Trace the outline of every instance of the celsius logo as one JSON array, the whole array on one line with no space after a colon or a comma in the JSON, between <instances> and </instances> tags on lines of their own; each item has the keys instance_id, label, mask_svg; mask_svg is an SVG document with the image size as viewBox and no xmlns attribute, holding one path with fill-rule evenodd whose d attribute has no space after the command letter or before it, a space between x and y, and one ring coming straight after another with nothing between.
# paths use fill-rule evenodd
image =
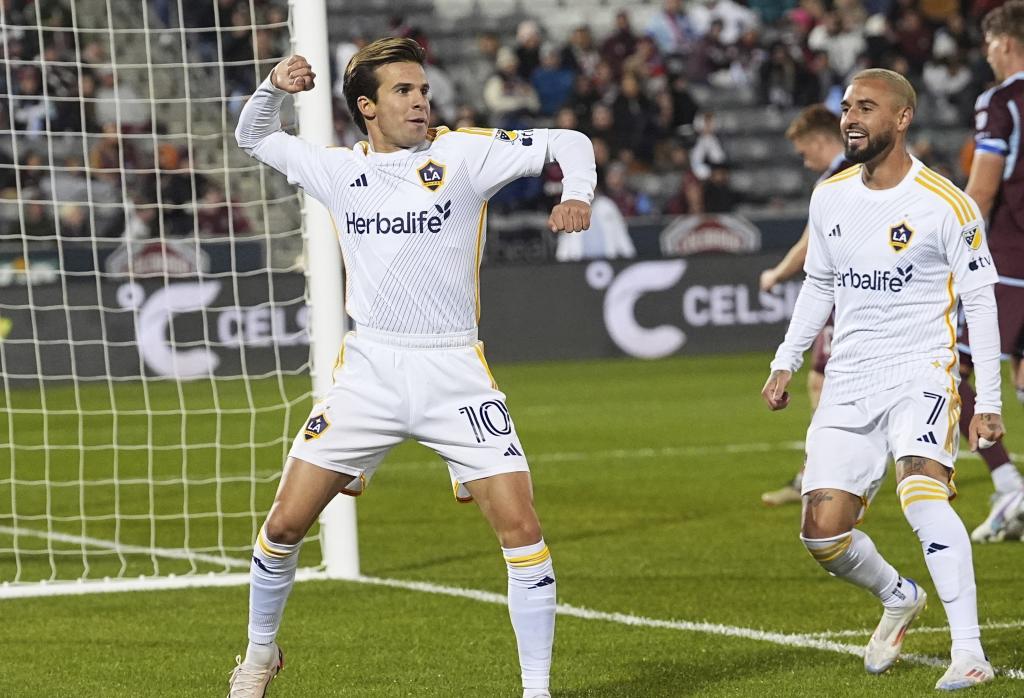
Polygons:
<instances>
[{"instance_id":1,"label":"celsius logo","mask_svg":"<svg viewBox=\"0 0 1024 698\"><path fill-rule=\"evenodd\" d=\"M896 267L895 274L888 270L882 271L874 270L868 273L859 273L851 268L844 272L835 273L836 288L849 288L873 291L885 291L895 293L899 293L912 278L913 264L905 267Z\"/></svg>"},{"instance_id":2,"label":"celsius logo","mask_svg":"<svg viewBox=\"0 0 1024 698\"><path fill-rule=\"evenodd\" d=\"M346 231L351 234L365 235L372 234L407 234L436 233L440 232L443 222L451 216L451 199L443 204L435 204L430 208L415 212L407 212L402 216L389 217L383 216L378 212L372 217L365 217L359 216L353 212L346 214Z\"/></svg>"}]
</instances>

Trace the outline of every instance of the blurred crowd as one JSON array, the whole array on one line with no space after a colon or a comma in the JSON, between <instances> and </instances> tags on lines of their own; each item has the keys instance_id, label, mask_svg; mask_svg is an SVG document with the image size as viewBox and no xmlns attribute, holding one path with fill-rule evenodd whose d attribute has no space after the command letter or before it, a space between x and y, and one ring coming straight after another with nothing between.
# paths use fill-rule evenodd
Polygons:
<instances>
[{"instance_id":1,"label":"blurred crowd","mask_svg":"<svg viewBox=\"0 0 1024 698\"><path fill-rule=\"evenodd\" d=\"M583 22L566 36L547 35L538 21L524 20L507 37L487 31L476 37L474 51L448 65L442 52L433 50L430 35L396 17L391 23L391 34L414 37L428 49L435 121L452 126L487 125L511 129L546 126L579 129L592 137L598 162L600 186L626 216L732 211L744 204L772 204L732 187L730 172L745 163L728 161L713 116L698 96L710 92L746 94L754 104L781 109L825 102L836 112L847 78L864 67L887 67L906 75L917 88L932 123L969 127L975 98L992 78L983 57L980 18L1000 0L716 0L664 0L642 27L635 24L628 8L618 12L612 32L598 36ZM554 165L539 181L523 180L503 190L492 203L492 210L544 209L558 197L559 173ZM339 139L347 144L361 138L338 100L335 111ZM341 75L349 57L370 37L357 37L338 45L334 75ZM630 185L639 175L656 186L643 189ZM340 97L340 79L334 93Z\"/></svg>"},{"instance_id":2,"label":"blurred crowd","mask_svg":"<svg viewBox=\"0 0 1024 698\"><path fill-rule=\"evenodd\" d=\"M848 76L866 66L889 67L907 76L917 88L930 122L968 129L975 97L993 79L983 58L979 19L1001 0L655 0L642 13L621 9L610 32L598 34L583 22L564 35L551 35L535 20L525 19L507 33L486 32L459 38L454 52L450 35L433 41L430 32L396 15L390 22L389 34L415 38L426 48L435 122L455 127L485 125L511 129L548 126L581 130L592 138L598 163L600 192L625 216L732 212L744 206L772 206L772 198L733 185L733 174L749 164L729 159L706 95L739 95L738 103L771 110L824 102L836 110ZM184 3L148 0L149 35L86 30L74 35L72 11L64 0L0 0L3 9L0 129L11 135L0 139L0 234L18 232L22 220L31 235L137 236L244 233L253 227L245 210L232 199L223 167L197 166L197 143L182 121L171 123L159 101L152 101L152 80L137 63L128 69L120 41L144 41L152 64L193 64L175 74L198 90L213 84L227 123L233 124L242 103L274 63L289 51L285 0L215 0ZM493 212L544 211L559 199L561 174L553 164L539 178L521 180L503 189L492 201ZM335 131L345 146L363 139L345 109L340 78L350 56L375 35L351 36L335 44ZM932 166L956 176L957 171L932 160ZM197 114L203 99L186 107ZM170 100L184 103L186 90Z\"/></svg>"},{"instance_id":3,"label":"blurred crowd","mask_svg":"<svg viewBox=\"0 0 1024 698\"><path fill-rule=\"evenodd\" d=\"M18 235L23 221L27 235L74 237L134 237L199 235L210 236L249 232L252 226L243 208L227 200L224 176L201 172L191 163L195 148L186 133L174 133L149 89L147 76L124 57L124 42L134 37L105 31L72 32L74 17L67 3L56 0L1 0L4 11L0 52L9 68L0 72L0 130L11 134L0 143L0 234ZM287 6L281 1L221 0L180 4L185 32L165 31L176 25L170 0L153 0L149 9L153 35L134 39L152 42L153 62L180 62L183 51L191 62L222 63L222 70L203 69L200 79L224 82L225 107L234 115L255 87L259 75L287 51ZM178 69L181 83L197 78Z\"/></svg>"}]
</instances>

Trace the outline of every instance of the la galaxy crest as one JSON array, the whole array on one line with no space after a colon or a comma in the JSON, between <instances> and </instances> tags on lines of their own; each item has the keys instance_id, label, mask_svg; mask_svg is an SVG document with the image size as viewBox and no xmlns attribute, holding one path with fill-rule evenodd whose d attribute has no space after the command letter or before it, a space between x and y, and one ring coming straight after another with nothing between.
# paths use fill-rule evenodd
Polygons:
<instances>
[{"instance_id":1,"label":"la galaxy crest","mask_svg":"<svg viewBox=\"0 0 1024 698\"><path fill-rule=\"evenodd\" d=\"M417 169L418 176L422 184L431 191L435 191L441 187L444 183L445 173L445 165L437 163L431 159Z\"/></svg>"},{"instance_id":2,"label":"la galaxy crest","mask_svg":"<svg viewBox=\"0 0 1024 698\"><path fill-rule=\"evenodd\" d=\"M914 233L913 229L909 227L905 221L890 227L889 232L889 243L895 252L900 252L908 246Z\"/></svg>"},{"instance_id":3,"label":"la galaxy crest","mask_svg":"<svg viewBox=\"0 0 1024 698\"><path fill-rule=\"evenodd\" d=\"M962 238L971 250L976 251L980 248L983 239L983 235L979 225L977 223L962 230Z\"/></svg>"},{"instance_id":4,"label":"la galaxy crest","mask_svg":"<svg viewBox=\"0 0 1024 698\"><path fill-rule=\"evenodd\" d=\"M319 438L329 428L330 424L323 412L310 418L305 426L303 434L305 440L307 441Z\"/></svg>"}]
</instances>

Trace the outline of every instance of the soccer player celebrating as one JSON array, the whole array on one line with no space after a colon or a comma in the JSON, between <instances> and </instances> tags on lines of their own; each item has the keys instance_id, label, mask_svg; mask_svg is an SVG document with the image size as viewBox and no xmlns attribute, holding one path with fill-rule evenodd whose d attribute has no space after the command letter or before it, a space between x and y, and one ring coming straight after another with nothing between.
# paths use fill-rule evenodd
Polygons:
<instances>
[{"instance_id":1,"label":"soccer player celebrating","mask_svg":"<svg viewBox=\"0 0 1024 698\"><path fill-rule=\"evenodd\" d=\"M297 54L279 63L242 111L235 138L247 153L280 171L333 212L347 275L347 311L357 324L342 345L329 394L314 407L305 427L294 441L273 506L256 540L252 561L247 652L231 676L230 697L262 696L284 661L275 639L293 582L301 540L326 504L339 492L361 494L388 449L410 437L435 450L447 462L457 499L475 500L500 541L508 571L508 607L518 647L525 698L548 698L555 615L556 584L552 563L533 504L528 464L504 399L487 366L477 332L479 305L479 267L485 236L487 200L505 184L520 177L538 175L547 162L558 162L564 175L562 200L550 213L551 230L574 232L588 228L596 173L592 145L582 133L560 130L428 129L430 110L423 49L411 39L391 38L371 42L352 57L343 76L345 100L357 124L370 139L353 149L319 147L281 131L279 111L284 96L313 88L315 75L306 60Z\"/></svg>"},{"instance_id":2,"label":"soccer player celebrating","mask_svg":"<svg viewBox=\"0 0 1024 698\"><path fill-rule=\"evenodd\" d=\"M838 118L821 103L811 105L802 110L789 126L785 134L801 157L806 168L820 174L817 185L853 165L845 156ZM809 231L806 225L802 235L777 265L762 272L760 276L760 290L768 291L777 284L790 278L802 269L806 258ZM808 392L812 411L817 408L824 379L824 372L831 349L832 326L831 317L814 342L812 351L813 361L808 377ZM766 507L801 502L801 485L803 473L802 468L789 483L778 489L763 493L760 498Z\"/></svg>"},{"instance_id":3,"label":"soccer player celebrating","mask_svg":"<svg viewBox=\"0 0 1024 698\"><path fill-rule=\"evenodd\" d=\"M847 158L859 164L818 185L811 198L808 224L810 232L804 282L784 341L777 352L761 395L773 411L788 405L787 387L806 350L835 307L835 332L821 400L807 433L801 539L811 554L829 573L869 590L882 602L884 613L865 650L864 665L869 673L883 673L897 660L907 628L924 608L927 594L917 583L900 575L880 554L871 539L855 527L884 479L890 456L896 460L897 491L905 517L920 540L929 573L946 612L952 636L951 663L935 688L952 691L992 680L994 675L981 646L971 546L965 527L949 503L955 492L952 477L958 446L957 353L954 330L959 297L971 329L978 396L969 434L972 450L982 438L995 442L1003 436L999 383L999 338L993 289L996 279L978 207L961 191L908 154L905 139L916 109L916 94L906 78L889 70L873 69L857 72L843 96L841 126Z\"/></svg>"},{"instance_id":4,"label":"soccer player celebrating","mask_svg":"<svg viewBox=\"0 0 1024 698\"><path fill-rule=\"evenodd\" d=\"M1022 137L1020 114L1024 109L1024 1L1012 0L986 14L982 24L985 33L987 58L1000 84L980 95L976 104L976 148L966 192L977 204L981 214L989 223L991 254L1000 274L994 293L997 300L1002 354L1010 356L1018 400L1024 403L1024 370L1020 361L1024 348L1024 162L1018 153ZM990 514L971 534L973 541L984 542L1020 538L1024 523L1024 480L1001 443L980 451L990 468L996 489ZM965 379L960 385L970 391L971 353L967 337L962 337L961 348L964 354L960 369ZM963 393L965 416L969 411L968 396Z\"/></svg>"}]
</instances>

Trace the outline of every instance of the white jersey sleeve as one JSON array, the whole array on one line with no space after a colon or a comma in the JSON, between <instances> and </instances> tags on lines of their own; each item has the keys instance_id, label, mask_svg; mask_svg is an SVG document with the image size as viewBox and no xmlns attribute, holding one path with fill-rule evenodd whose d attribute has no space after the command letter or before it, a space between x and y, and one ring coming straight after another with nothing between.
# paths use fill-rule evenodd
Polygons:
<instances>
[{"instance_id":1,"label":"white jersey sleeve","mask_svg":"<svg viewBox=\"0 0 1024 698\"><path fill-rule=\"evenodd\" d=\"M540 175L546 162L549 133L547 129L528 129L519 131L485 128L465 128L454 132L464 141L466 161L474 188L482 198L489 199L506 184L519 178Z\"/></svg>"},{"instance_id":2,"label":"white jersey sleeve","mask_svg":"<svg viewBox=\"0 0 1024 698\"><path fill-rule=\"evenodd\" d=\"M355 163L350 150L342 148L332 148L314 144L281 130L280 115L281 104L288 93L273 86L267 77L242 109L235 133L238 144L249 155L286 175L289 183L298 186L329 208L335 205L334 199L339 189L338 180L343 178Z\"/></svg>"},{"instance_id":3,"label":"white jersey sleeve","mask_svg":"<svg viewBox=\"0 0 1024 698\"><path fill-rule=\"evenodd\" d=\"M965 225L961 225L961 221L952 209L947 213L942 230L942 240L953 277L955 293L961 296L986 285L992 285L998 282L998 273L993 263L988 246L985 224L975 203L969 197L965 196L956 202L970 210L960 212Z\"/></svg>"}]
</instances>

